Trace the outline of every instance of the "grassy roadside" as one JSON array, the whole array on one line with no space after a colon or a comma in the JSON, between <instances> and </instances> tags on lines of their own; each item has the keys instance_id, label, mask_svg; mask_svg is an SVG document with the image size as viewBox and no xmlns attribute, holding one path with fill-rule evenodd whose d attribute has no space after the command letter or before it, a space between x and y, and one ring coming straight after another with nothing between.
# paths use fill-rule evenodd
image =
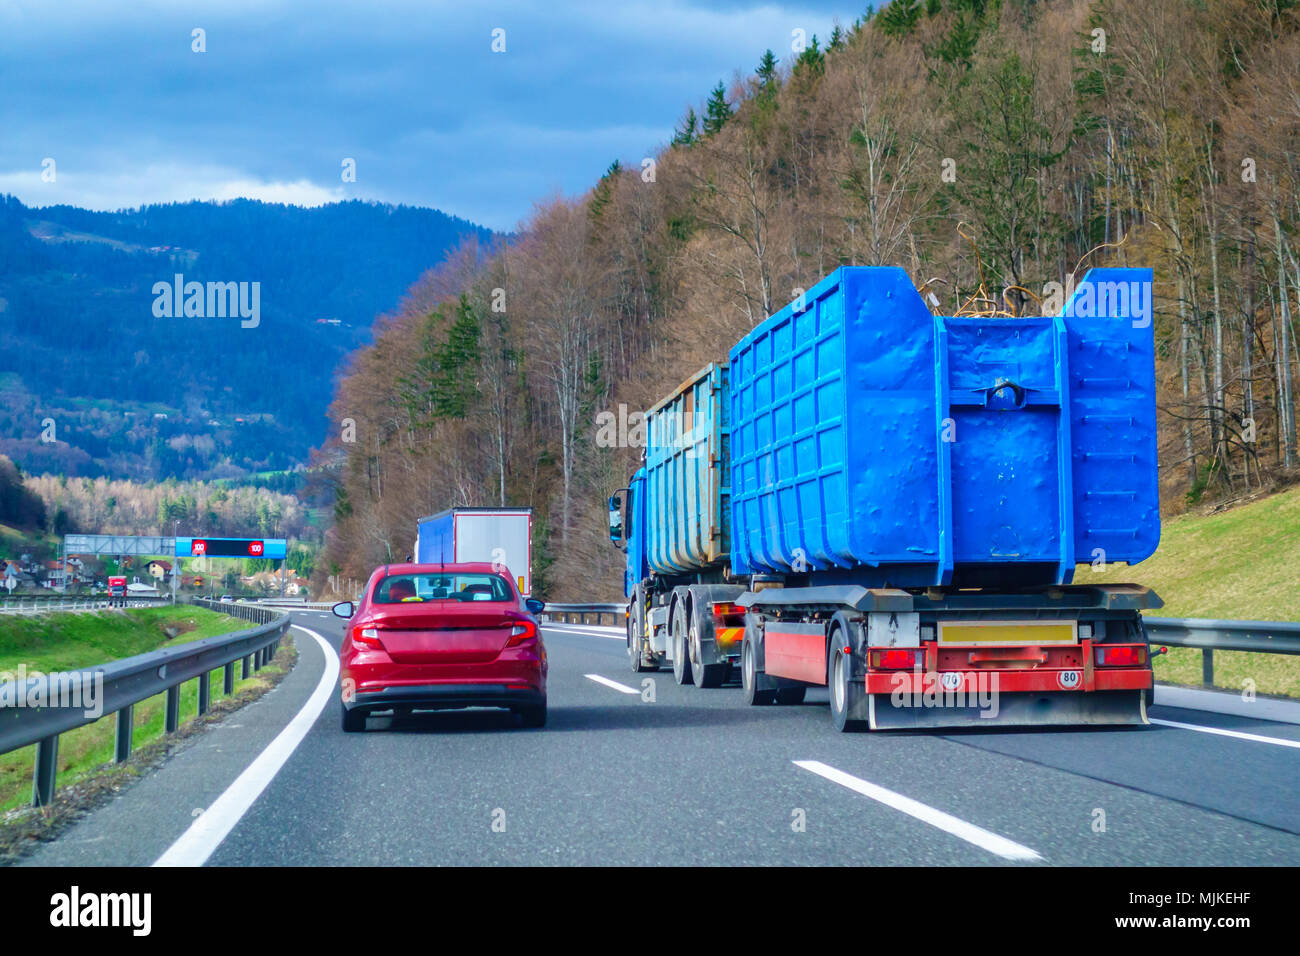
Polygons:
<instances>
[{"instance_id":1,"label":"grassy roadside","mask_svg":"<svg viewBox=\"0 0 1300 956\"><path fill-rule=\"evenodd\" d=\"M218 635L248 627L246 621L197 607L178 606L97 612L92 614L55 613L38 617L8 616L0 619L0 672L14 672L19 664L45 672L86 667L175 644ZM83 783L104 772L104 765L112 762L115 720L111 715L60 736L56 790ZM29 805L35 746L0 755L0 813ZM133 723L135 744L138 749L164 737L165 693L136 704ZM234 698L250 699L263 693L287 669L279 657L275 663L244 680L236 679ZM181 688L181 721L192 720L197 713L198 681L189 681ZM219 670L209 676L213 706L228 698L222 692L222 676Z\"/></svg>"},{"instance_id":2,"label":"grassy roadside","mask_svg":"<svg viewBox=\"0 0 1300 956\"><path fill-rule=\"evenodd\" d=\"M1160 546L1150 559L1134 567L1116 566L1098 574L1086 566L1079 567L1074 580L1079 584L1127 581L1150 586L1165 602L1164 608L1150 613L1154 616L1300 621L1300 488L1294 488L1214 514L1177 516L1164 522ZM1257 693L1300 697L1300 657L1219 651L1214 656L1216 686L1239 692L1251 680ZM1155 660L1157 681L1201 687L1201 651L1171 647L1168 655Z\"/></svg>"}]
</instances>

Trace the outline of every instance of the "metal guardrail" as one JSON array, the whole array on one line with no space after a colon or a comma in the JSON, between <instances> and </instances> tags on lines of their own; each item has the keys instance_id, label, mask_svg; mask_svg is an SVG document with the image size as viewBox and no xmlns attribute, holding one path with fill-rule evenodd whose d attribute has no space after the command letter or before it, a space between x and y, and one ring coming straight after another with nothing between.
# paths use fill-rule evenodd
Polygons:
<instances>
[{"instance_id":1,"label":"metal guardrail","mask_svg":"<svg viewBox=\"0 0 1300 956\"><path fill-rule=\"evenodd\" d=\"M179 728L180 687L187 681L198 678L198 716L210 710L210 673L224 669L223 694L234 693L235 664L242 661L241 679L270 662L289 626L289 615L271 609L194 599L195 605L219 610L255 624L249 629L181 644L72 672L42 675L0 684L0 702L55 701L53 706L27 706L22 703L0 705L0 755L36 743L33 788L33 806L47 805L54 796L59 734L116 714L115 761L121 764L131 754L134 705L156 695L166 693L165 732L172 733ZM96 713L87 711L85 689L90 684Z\"/></svg>"},{"instance_id":2,"label":"metal guardrail","mask_svg":"<svg viewBox=\"0 0 1300 956\"><path fill-rule=\"evenodd\" d=\"M0 613L38 613L42 611L83 610L106 609L112 607L150 607L171 603L171 596L129 596L125 598L89 595L59 595L45 596L28 595L13 597L0 597Z\"/></svg>"},{"instance_id":3,"label":"metal guardrail","mask_svg":"<svg viewBox=\"0 0 1300 956\"><path fill-rule=\"evenodd\" d=\"M609 615L614 626L624 622L627 608L627 604L612 603L566 604L564 603L547 603L542 613L546 620L554 620L557 616L565 623L574 623L570 618L577 617L577 623L586 624L588 616L594 616L596 625L600 625L602 615Z\"/></svg>"},{"instance_id":4,"label":"metal guardrail","mask_svg":"<svg viewBox=\"0 0 1300 956\"><path fill-rule=\"evenodd\" d=\"M1143 617L1150 641L1154 644L1202 649L1202 679L1205 686L1213 686L1214 650L1221 650L1292 655L1300 655L1300 623L1210 619ZM587 616L594 616L598 625L603 615L610 615L615 626L624 620L627 605L615 603L563 604L547 603L543 613L545 620L559 620L566 623L588 623Z\"/></svg>"},{"instance_id":5,"label":"metal guardrail","mask_svg":"<svg viewBox=\"0 0 1300 956\"><path fill-rule=\"evenodd\" d=\"M1152 644L1202 649L1202 681L1204 686L1214 686L1214 650L1222 650L1293 655L1300 654L1300 623L1283 622L1164 618L1143 616L1143 621Z\"/></svg>"},{"instance_id":6,"label":"metal guardrail","mask_svg":"<svg viewBox=\"0 0 1300 956\"><path fill-rule=\"evenodd\" d=\"M332 608L336 602L314 602L286 599L268 599L258 598L256 599L241 599L263 607L273 607L291 610L296 609L321 610L327 610Z\"/></svg>"}]
</instances>

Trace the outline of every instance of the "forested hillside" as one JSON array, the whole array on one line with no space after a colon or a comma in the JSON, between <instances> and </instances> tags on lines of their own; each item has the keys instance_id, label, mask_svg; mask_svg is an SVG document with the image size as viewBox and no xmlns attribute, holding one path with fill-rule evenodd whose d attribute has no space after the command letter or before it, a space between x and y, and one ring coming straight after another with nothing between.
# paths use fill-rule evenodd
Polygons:
<instances>
[{"instance_id":1,"label":"forested hillside","mask_svg":"<svg viewBox=\"0 0 1300 956\"><path fill-rule=\"evenodd\" d=\"M244 200L157 205L119 212L96 212L64 206L30 209L12 197L0 196L0 448L27 472L154 479L229 477L301 463L325 435L324 401L342 357L367 340L374 316L395 306L403 291L468 235L488 240L490 232L436 211L356 201L306 208ZM178 273L186 283L243 283L250 312L257 283L257 316L247 319L228 311L200 315L156 309L155 283L173 284Z\"/></svg>"},{"instance_id":2,"label":"forested hillside","mask_svg":"<svg viewBox=\"0 0 1300 956\"><path fill-rule=\"evenodd\" d=\"M646 158L624 157L583 197L542 201L516 241L491 253L471 244L415 286L370 347L355 357L330 412L337 425L355 421L355 442L345 444L328 566L359 578L377 561L408 551L416 517L455 504L531 504L539 509L540 581L550 598L616 596L621 557L605 541L604 497L636 467L638 449L601 446L598 415L647 408L769 314L841 264L898 265L935 296L937 314L1033 314L1049 288L1100 264L1151 266L1155 269L1163 497L1168 511L1288 479L1295 461L1294 379L1300 209L1300 35L1294 0L1003 0L896 0L784 59L756 50L757 66L687 111L674 141Z\"/></svg>"},{"instance_id":3,"label":"forested hillside","mask_svg":"<svg viewBox=\"0 0 1300 956\"><path fill-rule=\"evenodd\" d=\"M144 483L121 479L70 478L63 476L44 475L25 479L25 488L42 504L52 534L80 533L169 536L173 534L241 537L259 536L319 541L319 530L311 525L309 510L300 498L263 487L227 486L213 482L183 481ZM0 475L6 461L0 458Z\"/></svg>"}]
</instances>

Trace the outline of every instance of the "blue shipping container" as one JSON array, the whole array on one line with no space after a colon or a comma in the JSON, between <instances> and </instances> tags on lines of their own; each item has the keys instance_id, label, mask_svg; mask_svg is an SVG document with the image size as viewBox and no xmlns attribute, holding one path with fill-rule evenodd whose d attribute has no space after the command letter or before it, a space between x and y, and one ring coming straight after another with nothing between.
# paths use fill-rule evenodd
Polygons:
<instances>
[{"instance_id":1,"label":"blue shipping container","mask_svg":"<svg viewBox=\"0 0 1300 956\"><path fill-rule=\"evenodd\" d=\"M1151 269L1092 269L1057 317L1008 318L933 317L903 269L845 266L753 330L730 351L732 572L739 574L813 572L814 580L897 586L944 585L1007 586L1070 582L1077 563L1142 561L1154 551L1159 539Z\"/></svg>"},{"instance_id":2,"label":"blue shipping container","mask_svg":"<svg viewBox=\"0 0 1300 956\"><path fill-rule=\"evenodd\" d=\"M646 457L643 486L648 516L645 539L647 567L659 575L698 571L725 562L729 548L727 529L730 505L727 473L728 442L727 367L709 364L646 414Z\"/></svg>"}]
</instances>

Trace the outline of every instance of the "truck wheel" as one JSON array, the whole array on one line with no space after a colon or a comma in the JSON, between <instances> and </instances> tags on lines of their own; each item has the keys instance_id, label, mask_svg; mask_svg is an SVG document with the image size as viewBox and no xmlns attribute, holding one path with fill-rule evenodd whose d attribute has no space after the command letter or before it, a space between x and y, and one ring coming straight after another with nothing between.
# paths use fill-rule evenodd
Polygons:
<instances>
[{"instance_id":1,"label":"truck wheel","mask_svg":"<svg viewBox=\"0 0 1300 956\"><path fill-rule=\"evenodd\" d=\"M638 673L654 670L658 670L657 666L650 665L645 662L643 647L643 637L645 621L644 602L639 585L635 590L628 612L626 625L628 633L628 653L632 671Z\"/></svg>"},{"instance_id":2,"label":"truck wheel","mask_svg":"<svg viewBox=\"0 0 1300 956\"><path fill-rule=\"evenodd\" d=\"M685 630L685 616L682 603L678 602L674 607L670 620L670 638L672 643L673 657L673 670L675 682L679 685L693 684L693 676L688 654Z\"/></svg>"},{"instance_id":3,"label":"truck wheel","mask_svg":"<svg viewBox=\"0 0 1300 956\"><path fill-rule=\"evenodd\" d=\"M745 634L742 644L741 678L745 701L750 705L768 705L774 703L776 699L776 692L769 690L758 690L759 676L756 662L757 652L749 633Z\"/></svg>"},{"instance_id":4,"label":"truck wheel","mask_svg":"<svg viewBox=\"0 0 1300 956\"><path fill-rule=\"evenodd\" d=\"M780 705L798 705L804 702L807 688L803 686L790 686L778 688L775 693L776 703Z\"/></svg>"},{"instance_id":5,"label":"truck wheel","mask_svg":"<svg viewBox=\"0 0 1300 956\"><path fill-rule=\"evenodd\" d=\"M865 687L855 681L852 677L852 656L843 652L849 643L842 631L837 628L830 640L831 658L828 668L828 679L832 724L838 732L855 732L864 728L863 720L848 718L865 696Z\"/></svg>"},{"instance_id":6,"label":"truck wheel","mask_svg":"<svg viewBox=\"0 0 1300 956\"><path fill-rule=\"evenodd\" d=\"M691 666L695 684L701 688L716 688L721 686L726 675L727 666L726 662L719 664L709 664L704 661L702 644L699 634L698 623L692 623L690 630L690 642Z\"/></svg>"}]
</instances>

